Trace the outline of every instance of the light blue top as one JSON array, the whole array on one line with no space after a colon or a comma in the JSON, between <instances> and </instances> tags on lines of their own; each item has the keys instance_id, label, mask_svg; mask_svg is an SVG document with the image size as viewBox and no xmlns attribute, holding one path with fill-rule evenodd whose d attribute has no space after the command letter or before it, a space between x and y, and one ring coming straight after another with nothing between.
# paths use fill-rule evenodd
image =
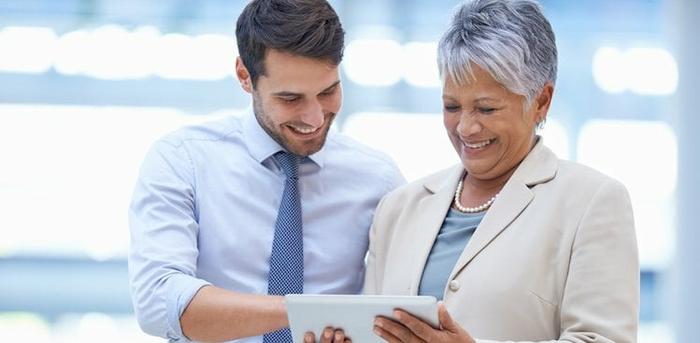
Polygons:
<instances>
[{"instance_id":1,"label":"light blue top","mask_svg":"<svg viewBox=\"0 0 700 343\"><path fill-rule=\"evenodd\" d=\"M486 211L472 214L459 212L451 207L436 238L426 263L421 279L419 290L419 295L431 295L435 297L439 300L442 300L449 277L456 263L474 232L486 213Z\"/></svg>"},{"instance_id":2,"label":"light blue top","mask_svg":"<svg viewBox=\"0 0 700 343\"><path fill-rule=\"evenodd\" d=\"M272 155L282 149L260 126L251 112L244 116L230 117L201 125L183 128L158 140L145 157L130 208L131 242L129 260L129 272L133 303L138 321L145 332L167 338L172 342L187 342L180 327L179 318L193 296L202 286L210 284L227 289L246 293L267 294L269 263L276 218L282 195L285 177ZM364 258L368 245L368 232L375 207L384 194L405 182L395 164L388 156L363 146L340 133L330 132L323 150L303 160L299 168L299 188L301 197L304 238L304 289L306 293L357 293L361 291L364 274ZM238 341L240 342L263 342L261 336Z\"/></svg>"}]
</instances>

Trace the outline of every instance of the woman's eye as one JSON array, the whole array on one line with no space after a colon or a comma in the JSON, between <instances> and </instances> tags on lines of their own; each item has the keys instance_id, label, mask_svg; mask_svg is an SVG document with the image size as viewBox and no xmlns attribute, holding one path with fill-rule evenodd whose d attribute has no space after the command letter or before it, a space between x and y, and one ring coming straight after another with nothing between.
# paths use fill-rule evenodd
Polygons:
<instances>
[{"instance_id":1,"label":"woman's eye","mask_svg":"<svg viewBox=\"0 0 700 343\"><path fill-rule=\"evenodd\" d=\"M481 113L488 114L492 113L497 109L493 108L478 108L477 110Z\"/></svg>"},{"instance_id":2,"label":"woman's eye","mask_svg":"<svg viewBox=\"0 0 700 343\"><path fill-rule=\"evenodd\" d=\"M460 107L458 106L444 106L444 110L448 112L458 112L460 109Z\"/></svg>"}]
</instances>

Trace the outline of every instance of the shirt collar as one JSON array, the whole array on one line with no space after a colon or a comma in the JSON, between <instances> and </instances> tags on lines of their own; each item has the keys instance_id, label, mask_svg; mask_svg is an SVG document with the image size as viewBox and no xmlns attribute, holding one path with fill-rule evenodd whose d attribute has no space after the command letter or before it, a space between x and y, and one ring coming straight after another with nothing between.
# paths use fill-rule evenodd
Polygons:
<instances>
[{"instance_id":1,"label":"shirt collar","mask_svg":"<svg viewBox=\"0 0 700 343\"><path fill-rule=\"evenodd\" d=\"M246 111L243 128L245 139L245 143L250 154L258 163L262 163L276 153L285 149L270 136L261 126L254 114L251 106ZM331 129L326 140L326 144L317 152L307 157L313 162L321 168L325 165L327 146L328 141L335 132Z\"/></svg>"}]
</instances>

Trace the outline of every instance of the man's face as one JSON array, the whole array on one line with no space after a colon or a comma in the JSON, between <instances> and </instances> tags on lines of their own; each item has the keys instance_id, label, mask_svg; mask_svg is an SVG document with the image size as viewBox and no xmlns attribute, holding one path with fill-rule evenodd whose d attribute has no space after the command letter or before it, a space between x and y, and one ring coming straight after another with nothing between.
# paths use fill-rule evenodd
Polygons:
<instances>
[{"instance_id":1,"label":"man's face","mask_svg":"<svg viewBox=\"0 0 700 343\"><path fill-rule=\"evenodd\" d=\"M317 152L323 147L331 124L341 105L342 91L340 84L338 67L326 62L271 49L267 51L264 63L266 74L259 76L255 89L242 87L253 94L253 105L256 118L266 132L285 149L300 156L307 156Z\"/></svg>"}]
</instances>

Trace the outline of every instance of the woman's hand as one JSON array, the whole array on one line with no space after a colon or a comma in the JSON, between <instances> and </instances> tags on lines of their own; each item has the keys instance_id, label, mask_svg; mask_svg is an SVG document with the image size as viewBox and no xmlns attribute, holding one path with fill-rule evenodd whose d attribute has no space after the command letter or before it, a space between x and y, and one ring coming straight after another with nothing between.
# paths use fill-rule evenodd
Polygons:
<instances>
[{"instance_id":1,"label":"woman's hand","mask_svg":"<svg viewBox=\"0 0 700 343\"><path fill-rule=\"evenodd\" d=\"M345 336L343 330L330 327L326 327L320 337L319 343L352 343L351 339ZM305 333L304 340L305 343L317 343L314 333L309 331Z\"/></svg>"},{"instance_id":2,"label":"woman's hand","mask_svg":"<svg viewBox=\"0 0 700 343\"><path fill-rule=\"evenodd\" d=\"M393 313L397 321L382 317L376 317L374 324L374 330L376 334L385 340L390 343L401 342L409 343L420 342L444 342L475 343L475 341L466 330L465 330L451 318L443 303L439 303L438 314L441 329L435 329L428 324L404 311L397 310Z\"/></svg>"}]
</instances>

